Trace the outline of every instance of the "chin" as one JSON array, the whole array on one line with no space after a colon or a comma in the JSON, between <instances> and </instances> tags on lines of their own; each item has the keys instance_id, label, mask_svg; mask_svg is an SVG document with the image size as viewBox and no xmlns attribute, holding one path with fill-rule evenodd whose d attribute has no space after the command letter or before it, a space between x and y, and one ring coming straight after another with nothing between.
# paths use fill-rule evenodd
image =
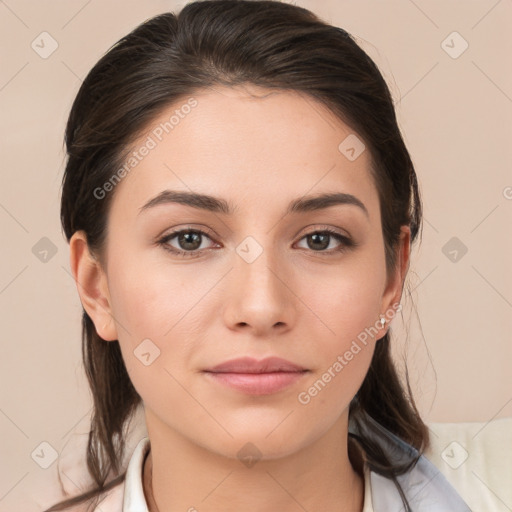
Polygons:
<instances>
[{"instance_id":1,"label":"chin","mask_svg":"<svg viewBox=\"0 0 512 512\"><path fill-rule=\"evenodd\" d=\"M204 439L203 447L219 455L232 459L237 459L248 467L252 465L259 460L275 460L284 458L292 455L308 445L316 436L302 436L298 433L296 428L284 428L278 433L279 427L269 435L276 424L274 423L272 429L261 426L236 430L228 429L233 437L220 434L220 436Z\"/></svg>"}]
</instances>

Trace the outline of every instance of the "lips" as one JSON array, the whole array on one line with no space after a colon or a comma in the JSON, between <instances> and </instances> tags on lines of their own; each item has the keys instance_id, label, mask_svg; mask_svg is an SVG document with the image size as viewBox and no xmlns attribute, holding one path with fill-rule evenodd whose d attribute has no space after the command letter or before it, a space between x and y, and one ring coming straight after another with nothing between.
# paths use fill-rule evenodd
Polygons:
<instances>
[{"instance_id":1,"label":"lips","mask_svg":"<svg viewBox=\"0 0 512 512\"><path fill-rule=\"evenodd\" d=\"M269 357L262 360L258 360L248 357L243 357L224 362L206 370L206 372L217 373L232 373L249 374L272 373L280 372L293 373L308 371L299 365L278 357Z\"/></svg>"},{"instance_id":2,"label":"lips","mask_svg":"<svg viewBox=\"0 0 512 512\"><path fill-rule=\"evenodd\" d=\"M309 371L299 365L278 357L269 357L262 360L258 360L248 357L244 357L224 362L204 371L206 377L213 382L226 386L236 391L251 395L271 395L297 384Z\"/></svg>"}]
</instances>

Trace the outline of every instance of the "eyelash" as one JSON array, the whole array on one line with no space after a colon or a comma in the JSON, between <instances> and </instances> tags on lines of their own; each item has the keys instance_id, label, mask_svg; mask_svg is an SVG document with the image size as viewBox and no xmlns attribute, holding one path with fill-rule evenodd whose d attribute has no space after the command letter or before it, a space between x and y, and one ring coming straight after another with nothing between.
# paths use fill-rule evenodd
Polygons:
<instances>
[{"instance_id":1,"label":"eyelash","mask_svg":"<svg viewBox=\"0 0 512 512\"><path fill-rule=\"evenodd\" d=\"M308 236L316 234L327 234L333 237L341 243L340 247L328 251L324 250L317 251L311 250L311 252L332 256L349 250L355 248L358 244L351 239L330 228L325 228L323 229L304 234L299 241ZM169 241L182 233L194 233L206 236L211 239L211 237L208 233L198 229L183 229L171 232L160 239L156 242L166 250L175 255L182 256L188 258L197 257L201 254L201 250L185 251L177 249L168 245Z\"/></svg>"}]
</instances>

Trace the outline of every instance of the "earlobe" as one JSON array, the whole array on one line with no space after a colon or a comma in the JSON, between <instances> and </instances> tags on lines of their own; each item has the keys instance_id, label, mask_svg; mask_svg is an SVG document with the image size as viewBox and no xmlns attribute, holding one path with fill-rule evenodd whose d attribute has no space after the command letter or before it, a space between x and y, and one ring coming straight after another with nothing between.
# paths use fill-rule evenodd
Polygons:
<instances>
[{"instance_id":1,"label":"earlobe","mask_svg":"<svg viewBox=\"0 0 512 512\"><path fill-rule=\"evenodd\" d=\"M75 280L82 305L94 324L98 335L103 339L107 341L112 341L117 339L117 333L113 319L109 292L106 274L100 263L91 253L87 241L86 233L82 231L76 231L70 239L70 264L72 273Z\"/></svg>"}]
</instances>

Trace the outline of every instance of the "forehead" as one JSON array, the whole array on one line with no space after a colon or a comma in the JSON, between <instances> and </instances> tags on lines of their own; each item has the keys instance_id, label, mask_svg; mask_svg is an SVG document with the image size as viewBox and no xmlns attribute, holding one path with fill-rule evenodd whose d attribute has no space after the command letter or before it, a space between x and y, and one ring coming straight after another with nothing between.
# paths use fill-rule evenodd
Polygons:
<instances>
[{"instance_id":1,"label":"forehead","mask_svg":"<svg viewBox=\"0 0 512 512\"><path fill-rule=\"evenodd\" d=\"M310 96L293 91L273 90L253 86L235 87L218 87L200 91L179 100L161 111L132 146L130 155L126 161L124 177L115 189L114 202L128 202L137 209L149 198L167 188L208 193L214 195L238 197L253 198L260 202L278 196L288 201L309 193L324 192L332 188L364 197L369 211L378 197L369 170L371 158L362 141L353 130L322 104Z\"/></svg>"}]
</instances>

